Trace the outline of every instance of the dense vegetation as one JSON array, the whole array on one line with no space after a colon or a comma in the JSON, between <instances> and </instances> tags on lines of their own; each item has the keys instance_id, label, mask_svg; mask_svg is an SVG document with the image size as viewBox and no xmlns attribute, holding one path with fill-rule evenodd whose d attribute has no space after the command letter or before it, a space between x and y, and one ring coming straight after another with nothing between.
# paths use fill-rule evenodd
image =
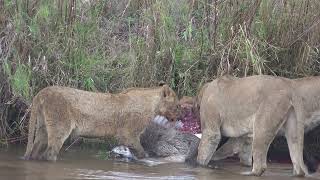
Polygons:
<instances>
[{"instance_id":1,"label":"dense vegetation","mask_svg":"<svg viewBox=\"0 0 320 180\"><path fill-rule=\"evenodd\" d=\"M69 86L92 91L103 91L115 92L124 88L135 86L144 87L157 85L162 80L168 83L180 95L195 95L202 84L218 76L229 74L240 77L255 74L269 74L288 77L300 77L320 74L320 54L319 50L320 34L320 0L156 0L0 0L0 121L1 137L5 138L4 143L8 140L19 141L24 139L28 110L22 104L30 104L32 98L40 89L49 85L58 85Z\"/></svg>"}]
</instances>

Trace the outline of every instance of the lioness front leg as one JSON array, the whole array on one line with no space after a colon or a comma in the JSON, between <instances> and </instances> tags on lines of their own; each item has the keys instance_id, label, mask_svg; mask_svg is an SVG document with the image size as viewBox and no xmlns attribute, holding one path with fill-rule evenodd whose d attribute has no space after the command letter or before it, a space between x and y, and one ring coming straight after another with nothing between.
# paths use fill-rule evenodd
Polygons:
<instances>
[{"instance_id":1,"label":"lioness front leg","mask_svg":"<svg viewBox=\"0 0 320 180\"><path fill-rule=\"evenodd\" d=\"M144 158L146 155L144 150L141 144L140 145L140 140L136 140L138 141L132 143L132 145L131 145L136 152L135 151L135 155L138 157L136 158Z\"/></svg>"},{"instance_id":2,"label":"lioness front leg","mask_svg":"<svg viewBox=\"0 0 320 180\"><path fill-rule=\"evenodd\" d=\"M207 166L212 157L213 154L216 150L219 143L221 139L220 126L221 128L221 121L219 112L217 111L215 107L201 106L200 111L200 119L201 123L202 135L199 145L198 150L197 162L198 164L203 166ZM202 103L206 103L207 99L202 101Z\"/></svg>"},{"instance_id":3,"label":"lioness front leg","mask_svg":"<svg viewBox=\"0 0 320 180\"><path fill-rule=\"evenodd\" d=\"M287 115L288 111L291 106L290 100L287 94L282 92L278 92L280 93L269 96L260 106L258 110L254 121L253 128L253 144L252 148L253 156L253 170L249 173L245 173L243 174L248 175L261 176L267 168L267 153L270 145L278 131L282 126L286 120L285 116Z\"/></svg>"},{"instance_id":4,"label":"lioness front leg","mask_svg":"<svg viewBox=\"0 0 320 180\"><path fill-rule=\"evenodd\" d=\"M218 129L211 129L207 128L209 129L203 129L202 137L199 145L198 150L197 163L200 165L207 166L211 159L220 141L221 137L220 130Z\"/></svg>"}]
</instances>

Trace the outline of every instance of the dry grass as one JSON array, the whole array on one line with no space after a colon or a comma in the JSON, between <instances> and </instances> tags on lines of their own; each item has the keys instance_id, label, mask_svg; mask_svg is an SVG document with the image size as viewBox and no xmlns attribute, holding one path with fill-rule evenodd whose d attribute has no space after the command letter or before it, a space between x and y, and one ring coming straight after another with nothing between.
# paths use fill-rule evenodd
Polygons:
<instances>
[{"instance_id":1,"label":"dry grass","mask_svg":"<svg viewBox=\"0 0 320 180\"><path fill-rule=\"evenodd\" d=\"M92 91L116 91L133 86L153 86L162 80L171 85L180 95L194 95L202 84L218 76L229 74L237 76L246 76L254 74L269 74L290 77L299 77L313 75L319 75L320 69L319 43L320 39L320 0L174 0L122 0L23 0L17 1L1 0L0 5L0 62L2 69L6 74L10 83L13 95L22 96L28 101L42 88L51 85L58 85L69 86Z\"/></svg>"}]
</instances>

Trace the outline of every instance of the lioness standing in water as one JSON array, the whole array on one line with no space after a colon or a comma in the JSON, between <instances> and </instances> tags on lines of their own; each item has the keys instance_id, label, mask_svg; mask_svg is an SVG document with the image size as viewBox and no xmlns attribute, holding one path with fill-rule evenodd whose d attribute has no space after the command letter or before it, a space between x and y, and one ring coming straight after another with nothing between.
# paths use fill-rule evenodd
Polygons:
<instances>
[{"instance_id":1,"label":"lioness standing in water","mask_svg":"<svg viewBox=\"0 0 320 180\"><path fill-rule=\"evenodd\" d=\"M316 101L317 97L313 98L313 95L317 95L317 92L312 92L313 91L317 91L317 87L320 88L319 84L316 82L318 77L307 77L309 78L292 79L292 86L303 99L304 106L306 109L304 123L304 128L306 133L312 130L320 125L320 111L319 104L320 102ZM238 138L231 138L220 148L215 152L212 159L217 160L223 159L235 155L233 154L238 154L240 160L244 165L251 166L252 160L252 148L251 150L252 142L252 138L248 137L240 137ZM304 159L307 164L309 164L308 169L312 172L316 171L319 162L313 162L316 164L312 164L312 162L308 162ZM285 136L285 130L283 126L278 132L277 136ZM305 155L310 158L318 158L306 154Z\"/></svg>"},{"instance_id":2,"label":"lioness standing in water","mask_svg":"<svg viewBox=\"0 0 320 180\"><path fill-rule=\"evenodd\" d=\"M296 80L270 76L250 76L252 77L230 79L225 77L219 78L207 84L202 93L202 97L200 103L200 115L202 131L202 138L198 150L197 162L202 165L207 165L211 159L217 147L222 135L229 137L253 137L252 147L253 157L253 170L247 174L261 176L267 167L266 162L267 152L270 144L279 130L283 127L284 133L287 140L295 175L303 175L308 173L307 169L303 161L303 144L304 126L306 119L316 117L320 109L320 77L305 78Z\"/></svg>"},{"instance_id":3,"label":"lioness standing in water","mask_svg":"<svg viewBox=\"0 0 320 180\"><path fill-rule=\"evenodd\" d=\"M88 137L102 137L115 136L119 141L119 143L132 147L137 151L137 155L141 157L145 155L139 140L139 136L144 128L155 115L159 114L171 120L175 119L177 115L177 97L173 90L166 85L156 88L135 88L129 89L122 93L117 94L101 93L95 93L64 87L55 86L46 88L42 90L34 97L32 105L27 148L24 157L27 159L33 159L56 160L58 154L65 140L69 137L71 133L75 136Z\"/></svg>"}]
</instances>

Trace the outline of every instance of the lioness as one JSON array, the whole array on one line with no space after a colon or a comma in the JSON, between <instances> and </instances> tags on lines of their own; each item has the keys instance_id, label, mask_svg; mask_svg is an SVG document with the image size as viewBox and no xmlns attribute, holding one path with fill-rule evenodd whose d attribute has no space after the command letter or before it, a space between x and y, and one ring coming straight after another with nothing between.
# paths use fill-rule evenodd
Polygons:
<instances>
[{"instance_id":1,"label":"lioness","mask_svg":"<svg viewBox=\"0 0 320 180\"><path fill-rule=\"evenodd\" d=\"M267 152L270 144L279 130L283 127L284 133L287 140L295 175L302 175L309 174L303 160L303 146L304 124L311 118L319 117L320 103L320 78L316 77L293 80L277 77L260 75L243 78L230 78L222 77L208 83L201 93L200 108L200 115L202 131L202 138L198 150L197 162L201 165L207 165L211 159L221 138L221 134L227 137L253 137L252 147L253 159L253 168L249 175L261 176L267 167L266 160Z\"/></svg>"},{"instance_id":2,"label":"lioness","mask_svg":"<svg viewBox=\"0 0 320 180\"><path fill-rule=\"evenodd\" d=\"M251 150L252 142L252 138L248 137L239 137L231 138L220 148L213 154L212 160L218 160L226 158L235 155L233 154L238 154L239 157L242 164L249 166L251 166L252 160L252 148ZM304 123L304 128L306 133L312 130L320 125L320 108L307 112L306 113L306 117ZM300 96L307 100L309 95L309 90L305 90L308 92L302 93L306 88L306 84L310 86L310 78L301 78L299 79L292 79L292 87L300 92ZM304 161L308 164L311 164L308 167L309 171L314 172L318 166L317 162L313 163ZM285 136L285 130L282 126L277 135L278 136ZM306 101L303 103L315 103L312 101ZM315 83L318 87L319 89L319 85ZM317 88L316 86L311 89ZM316 157L309 157L312 158L318 158ZM313 105L303 107L308 107ZM308 154L303 154L306 156Z\"/></svg>"},{"instance_id":3,"label":"lioness","mask_svg":"<svg viewBox=\"0 0 320 180\"><path fill-rule=\"evenodd\" d=\"M178 101L175 92L166 85L156 88L131 88L122 93L117 94L103 93L96 93L79 90L66 87L60 87L56 86L48 87L42 90L35 96L33 100L29 125L28 143L24 158L31 159L56 160L58 154L65 140L69 137L71 133L75 136L90 137L100 137L115 136L119 141L119 143L132 147L136 150L139 157L143 157L144 153L139 140L139 135L150 120L157 114L164 116L171 120L176 119Z\"/></svg>"}]
</instances>

